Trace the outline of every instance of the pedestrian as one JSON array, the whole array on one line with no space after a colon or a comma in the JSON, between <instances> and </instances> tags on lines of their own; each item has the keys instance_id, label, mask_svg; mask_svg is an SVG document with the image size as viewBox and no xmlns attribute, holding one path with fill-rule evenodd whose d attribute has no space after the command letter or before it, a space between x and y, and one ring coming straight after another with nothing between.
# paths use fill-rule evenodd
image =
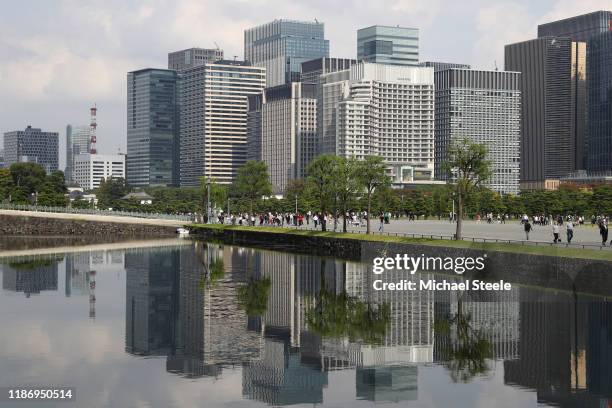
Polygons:
<instances>
[{"instance_id":1,"label":"pedestrian","mask_svg":"<svg viewBox=\"0 0 612 408\"><path fill-rule=\"evenodd\" d=\"M608 227L607 223L605 219L602 219L599 224L600 234L602 238L602 246L605 246L608 238Z\"/></svg>"},{"instance_id":2,"label":"pedestrian","mask_svg":"<svg viewBox=\"0 0 612 408\"><path fill-rule=\"evenodd\" d=\"M530 224L529 220L528 220L524 222L524 229L526 236L526 240L529 240L529 234L532 228L531 224Z\"/></svg>"},{"instance_id":3,"label":"pedestrian","mask_svg":"<svg viewBox=\"0 0 612 408\"><path fill-rule=\"evenodd\" d=\"M567 240L568 244L571 244L572 238L573 240L574 230L574 225L571 219L566 223L566 228Z\"/></svg>"},{"instance_id":4,"label":"pedestrian","mask_svg":"<svg viewBox=\"0 0 612 408\"><path fill-rule=\"evenodd\" d=\"M384 224L385 218L383 213L381 213L379 217L380 222L378 231L380 232L384 232Z\"/></svg>"},{"instance_id":5,"label":"pedestrian","mask_svg":"<svg viewBox=\"0 0 612 408\"><path fill-rule=\"evenodd\" d=\"M553 225L553 231L554 243L561 242L560 238L559 237L559 226L557 222L554 222Z\"/></svg>"},{"instance_id":6,"label":"pedestrian","mask_svg":"<svg viewBox=\"0 0 612 408\"><path fill-rule=\"evenodd\" d=\"M318 225L318 215L315 213L313 217L314 229L317 229Z\"/></svg>"}]
</instances>

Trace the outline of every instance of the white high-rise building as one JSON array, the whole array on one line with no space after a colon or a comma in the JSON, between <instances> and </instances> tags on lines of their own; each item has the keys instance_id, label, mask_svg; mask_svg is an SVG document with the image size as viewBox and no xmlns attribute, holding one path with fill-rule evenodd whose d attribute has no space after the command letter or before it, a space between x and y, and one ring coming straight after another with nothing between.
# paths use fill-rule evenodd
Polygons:
<instances>
[{"instance_id":1,"label":"white high-rise building","mask_svg":"<svg viewBox=\"0 0 612 408\"><path fill-rule=\"evenodd\" d=\"M434 68L400 66L360 62L347 70L322 76L324 83L323 88L322 149L324 153L330 153L345 157L352 157L362 159L367 156L379 156L383 158L395 183L401 184L417 181L428 181L433 179L434 159Z\"/></svg>"},{"instance_id":2,"label":"white high-rise building","mask_svg":"<svg viewBox=\"0 0 612 408\"><path fill-rule=\"evenodd\" d=\"M231 184L239 168L245 164L247 159L247 128L248 96L261 94L265 85L266 72L264 68L254 67L243 61L228 61L222 60L211 64L207 64L188 69L182 72L180 82L180 186L198 186L202 176L222 184Z\"/></svg>"},{"instance_id":3,"label":"white high-rise building","mask_svg":"<svg viewBox=\"0 0 612 408\"><path fill-rule=\"evenodd\" d=\"M76 183L85 190L92 190L100 186L101 181L111 178L125 178L125 155L121 154L112 155L102 154L80 154L74 157L73 176Z\"/></svg>"}]
</instances>

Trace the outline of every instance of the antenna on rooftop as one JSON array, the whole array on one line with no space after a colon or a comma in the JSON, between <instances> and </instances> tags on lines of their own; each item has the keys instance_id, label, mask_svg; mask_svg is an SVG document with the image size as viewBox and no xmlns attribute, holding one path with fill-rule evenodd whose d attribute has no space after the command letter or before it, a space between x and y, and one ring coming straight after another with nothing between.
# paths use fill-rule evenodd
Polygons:
<instances>
[{"instance_id":1,"label":"antenna on rooftop","mask_svg":"<svg viewBox=\"0 0 612 408\"><path fill-rule=\"evenodd\" d=\"M495 71L498 71L498 67L495 59L494 61Z\"/></svg>"},{"instance_id":2,"label":"antenna on rooftop","mask_svg":"<svg viewBox=\"0 0 612 408\"><path fill-rule=\"evenodd\" d=\"M220 48L218 44L216 44L218 43L214 41L214 43L216 47L217 50L221 49Z\"/></svg>"}]
</instances>

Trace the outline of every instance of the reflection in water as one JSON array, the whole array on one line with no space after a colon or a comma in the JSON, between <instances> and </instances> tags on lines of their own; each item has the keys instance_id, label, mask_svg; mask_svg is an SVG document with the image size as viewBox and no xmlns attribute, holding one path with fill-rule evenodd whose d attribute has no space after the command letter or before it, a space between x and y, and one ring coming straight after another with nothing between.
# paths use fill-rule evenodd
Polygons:
<instances>
[{"instance_id":1,"label":"reflection in water","mask_svg":"<svg viewBox=\"0 0 612 408\"><path fill-rule=\"evenodd\" d=\"M603 299L514 285L511 292L374 291L371 284L375 278L367 264L297 254L194 242L190 245L155 248L73 253L61 258L22 259L2 265L3 290L31 295L58 291L58 269L65 266L64 295L68 298L91 298L92 271L102 272L110 266L125 268L125 351L131 356L157 356L164 359L167 372L194 379L223 381L230 373L238 371L244 405L255 401L275 406L299 404L327 404L327 390L339 385L337 373L349 373L353 402L399 402L420 401L423 383L428 388L444 387L448 381L491 382L497 367L502 368L504 386L536 393L538 403L574 407L606 407L612 395L612 304ZM384 279L394 281L407 278L402 271L387 271ZM423 372L439 366L447 367L442 376L423 376ZM434 279L433 274L419 273L408 279ZM103 281L105 274L97 273L97 279Z\"/></svg>"}]
</instances>

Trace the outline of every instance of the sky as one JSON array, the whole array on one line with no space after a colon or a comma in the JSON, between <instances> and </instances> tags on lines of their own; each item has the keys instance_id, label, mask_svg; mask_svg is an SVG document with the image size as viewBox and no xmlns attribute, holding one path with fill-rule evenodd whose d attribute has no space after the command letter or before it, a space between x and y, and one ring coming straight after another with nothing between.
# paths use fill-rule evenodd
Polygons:
<instances>
[{"instance_id":1,"label":"sky","mask_svg":"<svg viewBox=\"0 0 612 408\"><path fill-rule=\"evenodd\" d=\"M78 0L0 0L0 133L23 129L28 125L60 133L60 169L65 166L65 129L67 124L84 125L89 124L89 107L96 102L98 109L98 152L105 153L126 152L126 75L129 71L150 67L167 68L167 52L193 47L214 48L216 42L228 58L243 58L243 30L279 18L324 22L326 38L330 40L330 57L356 58L356 29L372 25L396 25L419 28L420 60L465 63L484 69L503 68L503 45L537 37L537 24L598 10L612 9L611 0L350 0L108 0L95 2Z\"/></svg>"}]
</instances>

